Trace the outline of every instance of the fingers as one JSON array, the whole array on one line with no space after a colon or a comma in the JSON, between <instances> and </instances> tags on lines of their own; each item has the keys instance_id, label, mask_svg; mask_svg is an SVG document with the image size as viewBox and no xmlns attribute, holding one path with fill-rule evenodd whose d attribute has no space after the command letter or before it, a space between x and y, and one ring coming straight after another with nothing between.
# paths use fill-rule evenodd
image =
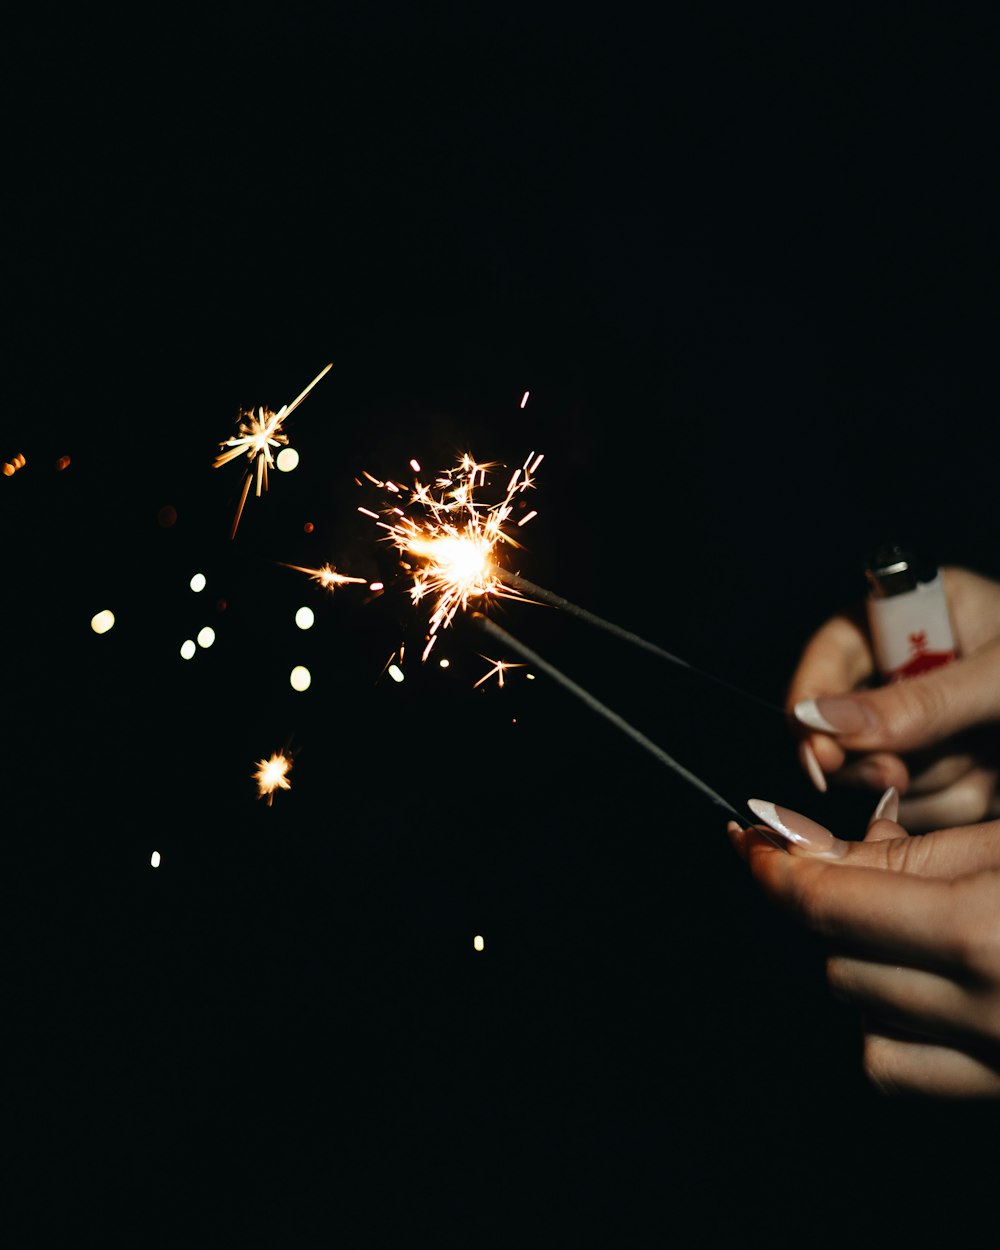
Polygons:
<instances>
[{"instance_id":1,"label":"fingers","mask_svg":"<svg viewBox=\"0 0 1000 1250\"><path fill-rule=\"evenodd\" d=\"M802 734L798 748L801 765L818 792L826 792L829 774L838 773L838 781L880 790L892 784L904 794L908 787L907 766L899 756L938 743L972 725L980 726L1000 718L1000 683L992 677L1000 668L1000 583L963 568L948 567L941 569L962 660L909 681L873 689L859 690L875 673L863 603L826 621L806 644L789 687L786 704ZM866 758L849 763L851 753L862 753Z\"/></svg>"},{"instance_id":2,"label":"fingers","mask_svg":"<svg viewBox=\"0 0 1000 1250\"><path fill-rule=\"evenodd\" d=\"M934 1039L946 1040L974 1035L980 1031L983 1007L979 994L968 990L962 982L950 976L920 968L835 954L827 960L827 981L836 998L901 1029Z\"/></svg>"},{"instance_id":3,"label":"fingers","mask_svg":"<svg viewBox=\"0 0 1000 1250\"><path fill-rule=\"evenodd\" d=\"M1000 1075L995 1066L965 1051L931 1041L896 1035L873 1027L865 1032L863 1052L863 1069L868 1080L883 1094L894 1097L920 1096L950 1099L1000 1098Z\"/></svg>"},{"instance_id":4,"label":"fingers","mask_svg":"<svg viewBox=\"0 0 1000 1250\"><path fill-rule=\"evenodd\" d=\"M981 869L991 869L1000 877L1000 822L959 827L912 838L896 823L880 813L872 820L865 841L844 841L809 817L758 799L747 804L767 829L771 843L752 827L730 835L760 887L803 925L828 940L835 949L861 951L874 961L911 965L942 973L961 968L968 955L967 934L977 928L985 932L994 919L993 881L986 875L980 883L982 896L970 892L968 881ZM787 853L772 845L775 835L787 848ZM977 915L972 915L971 902L976 901Z\"/></svg>"},{"instance_id":5,"label":"fingers","mask_svg":"<svg viewBox=\"0 0 1000 1250\"><path fill-rule=\"evenodd\" d=\"M904 753L933 745L969 727L984 724L1000 716L1000 684L995 677L1000 668L1000 639L994 639L979 651L922 675L872 690L829 694L799 700L792 706L793 716L803 728L833 737L843 751ZM815 732L810 739L818 757L820 750Z\"/></svg>"},{"instance_id":6,"label":"fingers","mask_svg":"<svg viewBox=\"0 0 1000 1250\"><path fill-rule=\"evenodd\" d=\"M959 777L956 781L937 792L904 797L900 804L900 820L911 830L921 832L953 825L972 824L983 820L991 814L998 781L998 770L985 767L973 767Z\"/></svg>"}]
</instances>

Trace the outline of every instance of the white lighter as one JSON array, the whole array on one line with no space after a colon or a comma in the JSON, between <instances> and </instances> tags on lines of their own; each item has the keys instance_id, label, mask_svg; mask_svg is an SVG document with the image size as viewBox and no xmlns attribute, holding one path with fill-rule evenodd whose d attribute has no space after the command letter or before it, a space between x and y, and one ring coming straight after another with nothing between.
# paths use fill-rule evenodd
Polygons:
<instances>
[{"instance_id":1,"label":"white lighter","mask_svg":"<svg viewBox=\"0 0 1000 1250\"><path fill-rule=\"evenodd\" d=\"M866 607L874 655L884 682L892 682L911 677L948 663L957 657L957 651L941 575L937 568L923 566L907 548L894 544L880 547L864 571L869 586Z\"/></svg>"}]
</instances>

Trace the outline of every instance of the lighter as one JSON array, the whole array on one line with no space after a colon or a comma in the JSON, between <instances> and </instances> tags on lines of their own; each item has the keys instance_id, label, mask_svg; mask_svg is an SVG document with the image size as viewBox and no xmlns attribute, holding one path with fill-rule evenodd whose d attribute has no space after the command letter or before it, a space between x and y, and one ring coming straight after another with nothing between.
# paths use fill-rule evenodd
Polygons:
<instances>
[{"instance_id":1,"label":"lighter","mask_svg":"<svg viewBox=\"0 0 1000 1250\"><path fill-rule=\"evenodd\" d=\"M937 568L922 565L905 546L889 544L878 549L864 571L869 586L866 607L874 655L884 682L893 682L931 670L956 659L957 651L941 575Z\"/></svg>"}]
</instances>

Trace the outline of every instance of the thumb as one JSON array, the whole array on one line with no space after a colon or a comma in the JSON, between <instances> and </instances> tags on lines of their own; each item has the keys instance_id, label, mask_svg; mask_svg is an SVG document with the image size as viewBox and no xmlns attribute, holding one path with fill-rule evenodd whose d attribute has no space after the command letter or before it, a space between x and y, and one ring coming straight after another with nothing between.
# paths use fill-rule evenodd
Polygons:
<instances>
[{"instance_id":1,"label":"thumb","mask_svg":"<svg viewBox=\"0 0 1000 1250\"><path fill-rule=\"evenodd\" d=\"M1000 718L1000 638L973 654L926 673L873 690L801 700L792 708L795 719L809 729L834 735L846 750L905 752L934 745L967 728Z\"/></svg>"}]
</instances>

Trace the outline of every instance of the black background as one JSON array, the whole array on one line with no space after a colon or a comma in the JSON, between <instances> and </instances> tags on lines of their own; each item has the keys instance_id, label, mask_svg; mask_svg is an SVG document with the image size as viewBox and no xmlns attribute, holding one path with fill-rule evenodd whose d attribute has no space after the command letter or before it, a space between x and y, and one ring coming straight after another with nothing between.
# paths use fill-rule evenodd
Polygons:
<instances>
[{"instance_id":1,"label":"black background","mask_svg":"<svg viewBox=\"0 0 1000 1250\"><path fill-rule=\"evenodd\" d=\"M856 1018L827 994L820 946L763 902L723 834L727 814L558 684L511 669L504 687L474 684L497 654L462 616L437 644L451 668L418 662L422 623L360 503L373 504L361 473L407 481L411 456L431 475L467 452L509 468L543 452L518 572L766 702L779 705L800 646L823 617L861 595L863 558L884 537L909 537L931 558L996 574L997 20L990 6L803 6L798 15L733 6L645 11L418 6L402 11L229 6L129 19L37 7L5 37L4 386L0 460L25 464L0 482L4 544L3 839L7 913L5 1243L26 1246L747 1245L832 1244L861 1232L913 1241L977 1227L989 1188L986 1109L886 1101L864 1083ZM735 804L770 798L858 837L877 796L815 793L801 775L783 717L553 608L501 600L490 615ZM249 504L231 539L241 467L211 467L241 408L287 403L329 361L334 366L285 426L301 464ZM284 566L326 563L390 585L382 597L349 586L330 594ZM257 759L292 746L291 790L260 802L251 775ZM208 623L218 640L185 664L178 646ZM383 667L404 642L406 682L389 682ZM98 638L88 621L109 606L117 625ZM314 674L305 694L287 684L295 662ZM291 619L304 602L318 617L307 635Z\"/></svg>"}]
</instances>

